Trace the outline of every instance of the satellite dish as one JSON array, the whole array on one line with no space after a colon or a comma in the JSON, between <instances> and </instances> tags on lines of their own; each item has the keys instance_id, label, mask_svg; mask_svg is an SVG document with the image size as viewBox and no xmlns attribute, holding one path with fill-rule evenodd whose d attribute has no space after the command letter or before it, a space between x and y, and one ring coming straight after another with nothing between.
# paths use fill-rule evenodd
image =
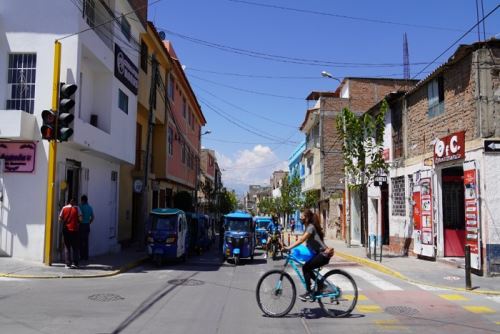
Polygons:
<instances>
[{"instance_id":1,"label":"satellite dish","mask_svg":"<svg viewBox=\"0 0 500 334\"><path fill-rule=\"evenodd\" d=\"M160 31L159 34L159 38L160 36L161 40L164 40L166 36L164 31Z\"/></svg>"}]
</instances>

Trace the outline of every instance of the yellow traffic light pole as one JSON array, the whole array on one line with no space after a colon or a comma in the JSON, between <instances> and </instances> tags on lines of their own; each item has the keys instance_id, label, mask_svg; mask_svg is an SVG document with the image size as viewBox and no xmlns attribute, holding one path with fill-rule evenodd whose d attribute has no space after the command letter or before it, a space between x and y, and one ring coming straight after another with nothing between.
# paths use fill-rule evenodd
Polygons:
<instances>
[{"instance_id":1,"label":"yellow traffic light pole","mask_svg":"<svg viewBox=\"0 0 500 334\"><path fill-rule=\"evenodd\" d=\"M56 138L53 140L49 140L48 171L47 182L46 205L45 230L44 264L48 265L52 265L52 247L53 227L54 205L55 182L56 168L57 146L57 141ZM61 53L61 46L60 42L55 40L54 57L53 81L52 96L52 109L57 115L58 111L60 73ZM57 135L57 116L56 121L55 138Z\"/></svg>"}]
</instances>

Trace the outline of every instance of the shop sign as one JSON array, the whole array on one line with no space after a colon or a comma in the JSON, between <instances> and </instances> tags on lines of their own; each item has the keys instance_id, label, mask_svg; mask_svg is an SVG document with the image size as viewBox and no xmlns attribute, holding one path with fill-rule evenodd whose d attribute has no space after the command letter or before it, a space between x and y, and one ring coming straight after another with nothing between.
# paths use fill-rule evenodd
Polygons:
<instances>
[{"instance_id":1,"label":"shop sign","mask_svg":"<svg viewBox=\"0 0 500 334\"><path fill-rule=\"evenodd\" d=\"M115 62L114 71L115 77L121 81L131 92L137 95L138 89L138 69L134 63L131 60L121 49L116 43L115 46Z\"/></svg>"},{"instance_id":2,"label":"shop sign","mask_svg":"<svg viewBox=\"0 0 500 334\"><path fill-rule=\"evenodd\" d=\"M464 163L464 187L465 191L464 195L465 215L466 234L465 243L470 246L471 258L471 267L479 270L481 265L480 256L480 228L479 205L478 183L477 170L474 161L469 161Z\"/></svg>"},{"instance_id":3,"label":"shop sign","mask_svg":"<svg viewBox=\"0 0 500 334\"><path fill-rule=\"evenodd\" d=\"M382 153L382 157L385 162L389 161L390 159L390 152L389 148L384 148Z\"/></svg>"},{"instance_id":4,"label":"shop sign","mask_svg":"<svg viewBox=\"0 0 500 334\"><path fill-rule=\"evenodd\" d=\"M438 139L434 146L434 160L435 164L453 160L462 159L465 155L465 131L460 131L440 139Z\"/></svg>"},{"instance_id":5,"label":"shop sign","mask_svg":"<svg viewBox=\"0 0 500 334\"><path fill-rule=\"evenodd\" d=\"M387 183L387 176L383 175L376 175L374 178L374 186L381 186L386 183Z\"/></svg>"},{"instance_id":6,"label":"shop sign","mask_svg":"<svg viewBox=\"0 0 500 334\"><path fill-rule=\"evenodd\" d=\"M420 192L420 215L421 239L421 243L425 245L434 245L433 238L432 213L432 201L431 182L431 178L422 178L420 184L421 185Z\"/></svg>"},{"instance_id":7,"label":"shop sign","mask_svg":"<svg viewBox=\"0 0 500 334\"><path fill-rule=\"evenodd\" d=\"M35 162L36 144L32 142L0 142L0 159L4 161L4 172L19 173L33 173L35 166Z\"/></svg>"}]
</instances>

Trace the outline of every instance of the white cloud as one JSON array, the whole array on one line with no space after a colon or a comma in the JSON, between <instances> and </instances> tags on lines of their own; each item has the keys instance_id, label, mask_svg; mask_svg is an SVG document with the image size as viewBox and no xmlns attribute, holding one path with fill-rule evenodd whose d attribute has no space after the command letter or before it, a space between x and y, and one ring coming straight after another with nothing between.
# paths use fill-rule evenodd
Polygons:
<instances>
[{"instance_id":1,"label":"white cloud","mask_svg":"<svg viewBox=\"0 0 500 334\"><path fill-rule=\"evenodd\" d=\"M216 155L218 164L222 171L222 180L225 187L229 189L234 189L237 193L241 194L247 191L249 185L253 184L264 185L268 185L273 171L280 170L288 170L288 166L287 161L280 160L270 147L262 145L257 145L250 150L247 149L238 151L231 157L226 156L217 152Z\"/></svg>"}]
</instances>

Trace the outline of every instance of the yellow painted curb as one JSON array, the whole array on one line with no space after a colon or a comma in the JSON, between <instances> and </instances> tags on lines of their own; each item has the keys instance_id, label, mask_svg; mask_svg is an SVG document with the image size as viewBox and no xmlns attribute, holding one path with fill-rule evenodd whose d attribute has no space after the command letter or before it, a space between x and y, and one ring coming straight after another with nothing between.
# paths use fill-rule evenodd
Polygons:
<instances>
[{"instance_id":1,"label":"yellow painted curb","mask_svg":"<svg viewBox=\"0 0 500 334\"><path fill-rule=\"evenodd\" d=\"M336 249L335 255L340 257L346 260L358 263L369 267L378 271L411 283L428 286L441 289L465 292L482 295L500 295L500 291L488 290L468 290L464 288L459 288L439 285L431 284L427 282L423 282L411 279L402 274L383 265L368 259L360 258L360 257L338 251Z\"/></svg>"}]
</instances>

